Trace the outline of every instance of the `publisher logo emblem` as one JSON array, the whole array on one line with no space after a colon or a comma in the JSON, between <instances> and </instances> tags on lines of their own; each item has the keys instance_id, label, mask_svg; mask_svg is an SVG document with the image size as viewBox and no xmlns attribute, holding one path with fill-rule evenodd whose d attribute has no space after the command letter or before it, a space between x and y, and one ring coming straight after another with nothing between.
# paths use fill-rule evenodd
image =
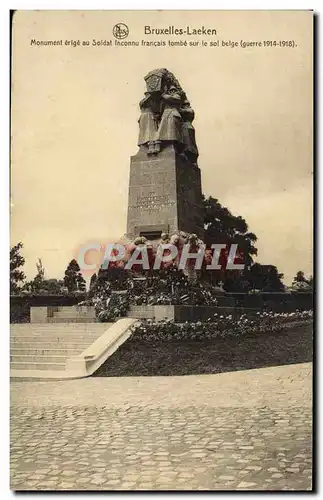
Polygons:
<instances>
[{"instance_id":1,"label":"publisher logo emblem","mask_svg":"<svg viewBox=\"0 0 323 500\"><path fill-rule=\"evenodd\" d=\"M113 34L115 38L120 39L125 39L129 34L129 29L127 25L123 23L117 23L113 28Z\"/></svg>"}]
</instances>

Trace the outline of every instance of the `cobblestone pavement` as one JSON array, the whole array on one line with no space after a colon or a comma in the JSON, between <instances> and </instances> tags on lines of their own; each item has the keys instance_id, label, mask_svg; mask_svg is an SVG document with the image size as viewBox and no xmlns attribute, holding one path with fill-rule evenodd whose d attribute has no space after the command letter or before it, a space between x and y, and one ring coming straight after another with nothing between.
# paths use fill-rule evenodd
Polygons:
<instances>
[{"instance_id":1,"label":"cobblestone pavement","mask_svg":"<svg viewBox=\"0 0 323 500\"><path fill-rule=\"evenodd\" d=\"M215 375L201 375L181 377L111 378L94 378L55 382L15 381L11 383L11 488L17 490L255 490L311 490L311 364L307 363Z\"/></svg>"}]
</instances>

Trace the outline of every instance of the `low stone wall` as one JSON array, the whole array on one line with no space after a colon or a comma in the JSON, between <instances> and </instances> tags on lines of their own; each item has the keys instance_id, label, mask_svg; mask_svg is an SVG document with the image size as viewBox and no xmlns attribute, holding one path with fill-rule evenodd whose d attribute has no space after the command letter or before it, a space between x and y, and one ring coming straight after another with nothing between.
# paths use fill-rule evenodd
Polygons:
<instances>
[{"instance_id":1,"label":"low stone wall","mask_svg":"<svg viewBox=\"0 0 323 500\"><path fill-rule=\"evenodd\" d=\"M252 315L262 310L278 312L292 312L313 309L313 295L310 293L263 293L261 294L227 294L217 296L218 306L212 306L169 305L153 305L131 306L129 312L129 316L140 319L151 319L160 320L165 319L174 320L179 322L192 321L205 321L210 318L216 313L239 315L245 313Z\"/></svg>"},{"instance_id":2,"label":"low stone wall","mask_svg":"<svg viewBox=\"0 0 323 500\"><path fill-rule=\"evenodd\" d=\"M225 296L229 296L233 299L235 307L251 308L255 308L259 310L270 310L276 312L293 312L297 310L308 310L313 309L313 293L309 292L293 292L289 293L279 292L264 292L255 294L233 293L229 293Z\"/></svg>"},{"instance_id":3,"label":"low stone wall","mask_svg":"<svg viewBox=\"0 0 323 500\"><path fill-rule=\"evenodd\" d=\"M10 296L10 323L21 323L30 322L30 309L33 307L42 308L66 306L73 306L86 299L87 295L86 293L81 293L83 294L61 296L63 295L14 295Z\"/></svg>"},{"instance_id":4,"label":"low stone wall","mask_svg":"<svg viewBox=\"0 0 323 500\"><path fill-rule=\"evenodd\" d=\"M30 323L46 323L48 322L49 312L49 307L31 307L30 310Z\"/></svg>"},{"instance_id":5,"label":"low stone wall","mask_svg":"<svg viewBox=\"0 0 323 500\"><path fill-rule=\"evenodd\" d=\"M129 310L128 316L139 319L153 319L156 321L165 320L163 319L173 320L177 322L187 322L205 321L214 316L214 314L228 314L239 315L243 313L247 313L250 315L258 313L258 309L252 309L229 307L208 306L162 305L145 305L141 306L131 306Z\"/></svg>"},{"instance_id":6,"label":"low stone wall","mask_svg":"<svg viewBox=\"0 0 323 500\"><path fill-rule=\"evenodd\" d=\"M157 321L164 319L170 319L174 320L175 318L174 311L176 306L166 305L158 305L160 306L152 305L145 305L141 306L131 306L127 316L139 319L153 319Z\"/></svg>"},{"instance_id":7,"label":"low stone wall","mask_svg":"<svg viewBox=\"0 0 323 500\"><path fill-rule=\"evenodd\" d=\"M93 306L50 306L46 307L30 307L30 323L41 323L84 322L95 322L96 320L95 310Z\"/></svg>"}]
</instances>

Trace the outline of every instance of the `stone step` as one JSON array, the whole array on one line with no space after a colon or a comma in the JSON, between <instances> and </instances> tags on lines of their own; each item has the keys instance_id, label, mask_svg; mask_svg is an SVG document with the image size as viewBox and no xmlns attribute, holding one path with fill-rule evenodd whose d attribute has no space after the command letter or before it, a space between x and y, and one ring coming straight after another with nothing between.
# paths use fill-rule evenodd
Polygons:
<instances>
[{"instance_id":1,"label":"stone step","mask_svg":"<svg viewBox=\"0 0 323 500\"><path fill-rule=\"evenodd\" d=\"M96 322L94 318L82 317L60 318L62 317L48 317L47 319L48 323L52 323L50 324L57 323L70 323L68 324L75 323L94 323Z\"/></svg>"},{"instance_id":2,"label":"stone step","mask_svg":"<svg viewBox=\"0 0 323 500\"><path fill-rule=\"evenodd\" d=\"M89 339L72 339L68 340L64 339L53 339L31 340L27 341L20 339L16 339L15 341L11 340L10 347L15 348L26 348L28 347L33 349L41 348L44 346L49 348L53 347L60 348L67 348L72 349L76 346L80 347L87 346L91 345L96 339L91 340Z\"/></svg>"},{"instance_id":3,"label":"stone step","mask_svg":"<svg viewBox=\"0 0 323 500\"><path fill-rule=\"evenodd\" d=\"M65 369L65 363L39 363L27 362L23 363L13 362L10 365L11 370L38 370L59 371L64 371Z\"/></svg>"},{"instance_id":4,"label":"stone step","mask_svg":"<svg viewBox=\"0 0 323 500\"><path fill-rule=\"evenodd\" d=\"M55 339L67 339L65 340L74 339L84 339L89 340L98 338L105 332L103 331L101 332L82 332L79 334L75 332L70 332L69 334L65 334L60 332L46 332L38 334L34 334L30 331L28 335L22 335L18 332L12 333L11 335L11 339L19 339L23 340L28 341L29 339L39 341Z\"/></svg>"},{"instance_id":5,"label":"stone step","mask_svg":"<svg viewBox=\"0 0 323 500\"><path fill-rule=\"evenodd\" d=\"M92 310L73 309L58 309L57 311L53 311L53 314L59 314L63 316L66 314L67 315L91 314L93 316L95 316L95 311L91 309Z\"/></svg>"},{"instance_id":6,"label":"stone step","mask_svg":"<svg viewBox=\"0 0 323 500\"><path fill-rule=\"evenodd\" d=\"M37 348L30 347L29 345L26 347L12 347L10 350L10 355L14 356L27 355L35 356L44 355L54 355L52 356L61 355L69 357L82 353L89 345L79 346L79 345L75 347L71 348L64 347L60 348L50 348L46 345L45 347L41 348L35 347Z\"/></svg>"},{"instance_id":7,"label":"stone step","mask_svg":"<svg viewBox=\"0 0 323 500\"><path fill-rule=\"evenodd\" d=\"M81 318L96 319L95 315L91 315L86 313L77 313L79 314L73 313L65 313L55 312L52 317L58 319L56 318L67 319L79 319Z\"/></svg>"},{"instance_id":8,"label":"stone step","mask_svg":"<svg viewBox=\"0 0 323 500\"><path fill-rule=\"evenodd\" d=\"M49 342L47 343L56 342L67 342L78 343L76 342L85 343L91 343L95 341L99 336L78 336L73 336L66 337L60 336L56 336L30 337L32 336L26 337L21 337L19 336L11 337L11 342L21 342L26 344L30 342L31 343L35 343L40 342L44 343Z\"/></svg>"},{"instance_id":9,"label":"stone step","mask_svg":"<svg viewBox=\"0 0 323 500\"><path fill-rule=\"evenodd\" d=\"M130 328L137 320L125 318L113 323L95 323L79 325L73 325L66 323L58 325L42 324L26 324L19 326L12 325L11 330L10 374L13 378L63 379L85 377L92 375L102 363L117 350L120 345L128 339L131 334Z\"/></svg>"},{"instance_id":10,"label":"stone step","mask_svg":"<svg viewBox=\"0 0 323 500\"><path fill-rule=\"evenodd\" d=\"M47 334L36 336L31 335L27 336L19 335L15 335L11 336L11 340L15 341L19 340L27 342L32 341L53 341L60 340L64 341L75 340L93 341L99 337L100 335L95 334L91 335L92 334L86 334L78 335L75 333L67 335L59 334L53 334L49 335Z\"/></svg>"},{"instance_id":11,"label":"stone step","mask_svg":"<svg viewBox=\"0 0 323 500\"><path fill-rule=\"evenodd\" d=\"M45 335L55 334L66 335L75 334L79 335L86 334L95 335L99 335L104 332L107 327L95 328L90 327L98 324L96 323L91 324L87 323L81 325L77 325L69 324L69 328L64 329L59 327L63 326L62 324L58 325L50 324L50 328L42 328L21 330L17 329L11 329L11 335L22 335L26 336ZM84 328L85 325L88 327Z\"/></svg>"},{"instance_id":12,"label":"stone step","mask_svg":"<svg viewBox=\"0 0 323 500\"><path fill-rule=\"evenodd\" d=\"M57 306L56 309L58 311L74 311L79 312L77 311L86 312L90 312L94 311L94 306L79 306L76 305L72 306Z\"/></svg>"},{"instance_id":13,"label":"stone step","mask_svg":"<svg viewBox=\"0 0 323 500\"><path fill-rule=\"evenodd\" d=\"M26 344L31 343L33 344L39 342L45 343L60 342L67 342L78 343L76 342L85 343L93 343L100 336L93 336L71 336L67 337L59 336L55 336L23 337L19 336L11 337L11 343L17 343L15 342L21 343L19 342Z\"/></svg>"},{"instance_id":14,"label":"stone step","mask_svg":"<svg viewBox=\"0 0 323 500\"><path fill-rule=\"evenodd\" d=\"M53 349L63 349L74 350L77 354L82 348L81 353L92 344L90 343L81 343L73 342L75 343L69 342L70 343L64 342L44 342L32 343L16 342L11 344L11 348L18 349L35 349L39 350L46 349L52 350Z\"/></svg>"},{"instance_id":15,"label":"stone step","mask_svg":"<svg viewBox=\"0 0 323 500\"><path fill-rule=\"evenodd\" d=\"M74 326L69 323L65 323L61 324L37 323L32 323L12 324L10 330L12 335L17 332L24 335L29 335L31 331L33 335L37 333L42 333L58 332L66 334L66 333L75 332L79 334L83 332L91 332L91 334L95 332L100 333L109 327L113 323L104 323L94 322L90 324L86 323L82 325Z\"/></svg>"},{"instance_id":16,"label":"stone step","mask_svg":"<svg viewBox=\"0 0 323 500\"><path fill-rule=\"evenodd\" d=\"M33 355L10 355L10 362L15 363L54 363L65 364L67 357L68 356L60 355L56 356L48 355L41 355L37 356Z\"/></svg>"},{"instance_id":17,"label":"stone step","mask_svg":"<svg viewBox=\"0 0 323 500\"><path fill-rule=\"evenodd\" d=\"M94 307L76 306L59 306L54 308L54 311L67 311L86 312L90 312L94 311Z\"/></svg>"},{"instance_id":18,"label":"stone step","mask_svg":"<svg viewBox=\"0 0 323 500\"><path fill-rule=\"evenodd\" d=\"M43 327L46 328L50 328L50 327L47 323L39 322L40 323L34 322L36 323L12 323L11 326L13 328L18 328L22 329ZM68 328L68 324L66 327L67 328ZM65 328L64 327L60 327L63 328Z\"/></svg>"},{"instance_id":19,"label":"stone step","mask_svg":"<svg viewBox=\"0 0 323 500\"><path fill-rule=\"evenodd\" d=\"M82 337L89 338L96 338L101 335L105 331L83 331L77 332L76 330L66 331L67 332L57 331L54 330L52 331L35 332L29 331L25 333L20 333L19 331L15 331L11 333L11 338L15 337L16 338L51 338L55 337L64 338Z\"/></svg>"},{"instance_id":20,"label":"stone step","mask_svg":"<svg viewBox=\"0 0 323 500\"><path fill-rule=\"evenodd\" d=\"M57 312L58 313L54 313L52 317L51 315L51 318L58 319L81 319L83 318L95 320L95 316L91 315L92 314L82 313L77 314L73 313L68 313L64 314Z\"/></svg>"}]
</instances>

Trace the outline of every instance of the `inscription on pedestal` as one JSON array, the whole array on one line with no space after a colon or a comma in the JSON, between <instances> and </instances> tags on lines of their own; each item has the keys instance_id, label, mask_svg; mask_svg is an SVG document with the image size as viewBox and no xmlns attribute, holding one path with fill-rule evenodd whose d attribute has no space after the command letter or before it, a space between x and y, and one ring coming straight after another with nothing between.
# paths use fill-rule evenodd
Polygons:
<instances>
[{"instance_id":1,"label":"inscription on pedestal","mask_svg":"<svg viewBox=\"0 0 323 500\"><path fill-rule=\"evenodd\" d=\"M129 197L127 227L128 237L132 238L137 236L138 228L149 226L168 227L171 234L179 230L196 233L201 237L203 230L203 224L200 220L199 207L202 199L199 169L193 166L186 160L181 158L176 152L164 154L161 152L156 159L151 160L147 154L147 159L136 156L131 159L129 190Z\"/></svg>"},{"instance_id":2,"label":"inscription on pedestal","mask_svg":"<svg viewBox=\"0 0 323 500\"><path fill-rule=\"evenodd\" d=\"M154 209L158 210L161 207L165 207L170 206L174 204L174 202L170 201L169 195L156 195L155 192L151 192L146 196L137 196L135 204L131 205L130 204L130 208L141 209L145 210L148 209Z\"/></svg>"}]
</instances>

